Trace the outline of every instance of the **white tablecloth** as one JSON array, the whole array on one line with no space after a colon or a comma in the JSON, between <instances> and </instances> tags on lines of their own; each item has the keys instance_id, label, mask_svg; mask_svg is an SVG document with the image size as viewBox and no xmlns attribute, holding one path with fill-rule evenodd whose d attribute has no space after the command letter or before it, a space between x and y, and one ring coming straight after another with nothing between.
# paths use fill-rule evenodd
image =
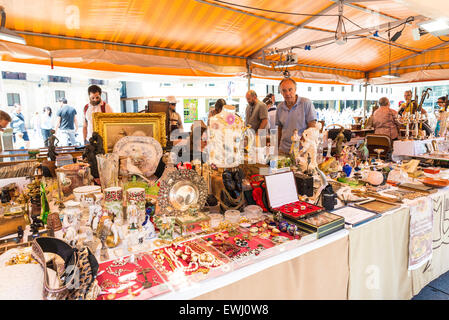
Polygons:
<instances>
[{"instance_id":1,"label":"white tablecloth","mask_svg":"<svg viewBox=\"0 0 449 320\"><path fill-rule=\"evenodd\" d=\"M437 138L435 139L418 140L402 141L394 141L393 146L393 150L392 159L395 161L402 159L403 157L421 155L429 152L427 151L425 144L430 143L434 140L441 140L444 138Z\"/></svg>"}]
</instances>

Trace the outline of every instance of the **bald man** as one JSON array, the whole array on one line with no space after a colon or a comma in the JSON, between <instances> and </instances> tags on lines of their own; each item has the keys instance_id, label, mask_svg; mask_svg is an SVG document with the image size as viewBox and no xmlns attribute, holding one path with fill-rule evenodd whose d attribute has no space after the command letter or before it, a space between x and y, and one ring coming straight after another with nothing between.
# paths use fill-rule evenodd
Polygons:
<instances>
[{"instance_id":1,"label":"bald man","mask_svg":"<svg viewBox=\"0 0 449 320\"><path fill-rule=\"evenodd\" d=\"M268 113L267 106L257 98L257 93L253 90L249 90L246 95L246 97L248 104L246 111L245 124L250 125L252 129L256 132L260 129L265 129L267 125L268 121Z\"/></svg>"}]
</instances>

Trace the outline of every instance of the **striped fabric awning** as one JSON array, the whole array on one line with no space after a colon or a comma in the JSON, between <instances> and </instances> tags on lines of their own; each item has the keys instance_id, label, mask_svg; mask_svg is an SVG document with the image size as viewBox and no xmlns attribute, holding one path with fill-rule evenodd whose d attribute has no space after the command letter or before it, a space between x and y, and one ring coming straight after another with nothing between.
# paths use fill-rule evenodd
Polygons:
<instances>
[{"instance_id":1,"label":"striped fabric awning","mask_svg":"<svg viewBox=\"0 0 449 320\"><path fill-rule=\"evenodd\" d=\"M36 1L14 0L0 0L6 12L6 28L16 31L26 39L26 46L0 41L0 54L3 61L23 62L48 65L134 73L198 76L235 76L247 72L249 66L254 77L282 77L281 71L287 69L300 81L335 82L351 82L380 77L393 69L395 73L404 74L421 70L449 68L449 49L443 39L427 34L415 41L411 32L434 11L430 10L426 17L420 15L415 0L344 1L342 7L337 0L226 0L94 0L42 0ZM335 40L338 16L342 11L347 43L337 44ZM287 52L296 53L298 60L293 66L284 66L275 61L282 60ZM394 43L387 39L402 29L402 34ZM430 9L436 0L427 0Z\"/></svg>"}]
</instances>

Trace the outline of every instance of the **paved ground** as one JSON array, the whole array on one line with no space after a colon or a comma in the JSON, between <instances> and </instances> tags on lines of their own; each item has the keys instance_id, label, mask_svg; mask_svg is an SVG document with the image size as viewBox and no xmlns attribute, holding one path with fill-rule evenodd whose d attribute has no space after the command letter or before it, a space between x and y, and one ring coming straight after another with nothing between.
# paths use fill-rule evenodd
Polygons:
<instances>
[{"instance_id":1,"label":"paved ground","mask_svg":"<svg viewBox=\"0 0 449 320\"><path fill-rule=\"evenodd\" d=\"M449 300L449 272L447 272L427 285L427 286L422 289L419 294L412 298L412 300Z\"/></svg>"}]
</instances>

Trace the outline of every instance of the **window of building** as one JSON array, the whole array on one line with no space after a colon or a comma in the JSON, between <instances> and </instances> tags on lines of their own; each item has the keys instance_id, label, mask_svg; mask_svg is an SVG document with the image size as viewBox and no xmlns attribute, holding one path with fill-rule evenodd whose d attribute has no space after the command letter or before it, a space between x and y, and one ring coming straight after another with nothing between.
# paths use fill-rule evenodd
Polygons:
<instances>
[{"instance_id":1,"label":"window of building","mask_svg":"<svg viewBox=\"0 0 449 320\"><path fill-rule=\"evenodd\" d=\"M104 100L107 104L108 102L108 93L106 91L102 91L101 97L103 102Z\"/></svg>"},{"instance_id":2,"label":"window of building","mask_svg":"<svg viewBox=\"0 0 449 320\"><path fill-rule=\"evenodd\" d=\"M376 87L376 93L378 93L378 87Z\"/></svg>"},{"instance_id":3,"label":"window of building","mask_svg":"<svg viewBox=\"0 0 449 320\"><path fill-rule=\"evenodd\" d=\"M362 92L362 85L359 85L359 92Z\"/></svg>"},{"instance_id":4,"label":"window of building","mask_svg":"<svg viewBox=\"0 0 449 320\"><path fill-rule=\"evenodd\" d=\"M89 79L89 85L105 85L105 80L93 79Z\"/></svg>"},{"instance_id":5,"label":"window of building","mask_svg":"<svg viewBox=\"0 0 449 320\"><path fill-rule=\"evenodd\" d=\"M351 85L351 92L355 91L354 90L354 85Z\"/></svg>"},{"instance_id":6,"label":"window of building","mask_svg":"<svg viewBox=\"0 0 449 320\"><path fill-rule=\"evenodd\" d=\"M10 72L2 71L2 78L4 79L21 80L26 80L26 73L12 72Z\"/></svg>"},{"instance_id":7,"label":"window of building","mask_svg":"<svg viewBox=\"0 0 449 320\"><path fill-rule=\"evenodd\" d=\"M161 83L160 86L163 87L170 87L173 85L170 83Z\"/></svg>"},{"instance_id":8,"label":"window of building","mask_svg":"<svg viewBox=\"0 0 449 320\"><path fill-rule=\"evenodd\" d=\"M320 87L319 91L322 92L323 91L323 87Z\"/></svg>"},{"instance_id":9,"label":"window of building","mask_svg":"<svg viewBox=\"0 0 449 320\"><path fill-rule=\"evenodd\" d=\"M341 88L342 90L340 91L344 92L345 91L345 87L343 85Z\"/></svg>"},{"instance_id":10,"label":"window of building","mask_svg":"<svg viewBox=\"0 0 449 320\"><path fill-rule=\"evenodd\" d=\"M308 92L311 92L312 91L312 87L308 87Z\"/></svg>"},{"instance_id":11,"label":"window of building","mask_svg":"<svg viewBox=\"0 0 449 320\"><path fill-rule=\"evenodd\" d=\"M16 93L7 93L7 98L8 106L14 106L15 103L20 104L20 94Z\"/></svg>"},{"instance_id":12,"label":"window of building","mask_svg":"<svg viewBox=\"0 0 449 320\"><path fill-rule=\"evenodd\" d=\"M331 92L334 92L334 87L332 85L331 90Z\"/></svg>"},{"instance_id":13,"label":"window of building","mask_svg":"<svg viewBox=\"0 0 449 320\"><path fill-rule=\"evenodd\" d=\"M55 76L49 75L48 78L48 82L66 83L71 83L71 78L69 77Z\"/></svg>"},{"instance_id":14,"label":"window of building","mask_svg":"<svg viewBox=\"0 0 449 320\"><path fill-rule=\"evenodd\" d=\"M59 100L60 99L65 98L65 91L61 90L55 90L55 101L58 102Z\"/></svg>"}]
</instances>

